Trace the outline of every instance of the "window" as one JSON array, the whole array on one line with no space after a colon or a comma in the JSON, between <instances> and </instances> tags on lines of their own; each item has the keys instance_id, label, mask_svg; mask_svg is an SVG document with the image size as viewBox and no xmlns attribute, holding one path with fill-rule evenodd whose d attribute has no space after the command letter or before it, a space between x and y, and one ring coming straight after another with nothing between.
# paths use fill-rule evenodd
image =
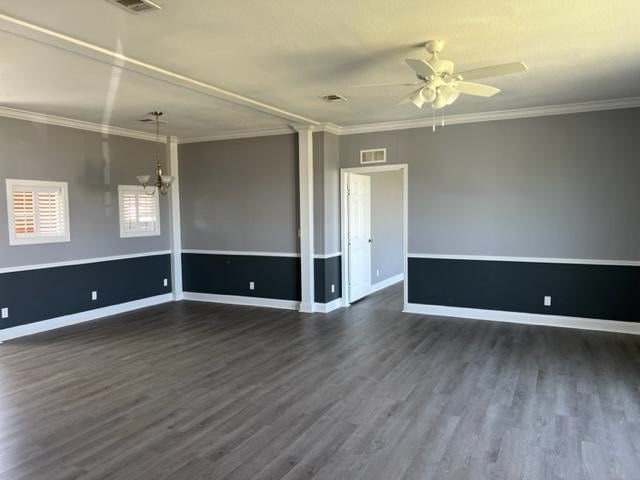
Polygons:
<instances>
[{"instance_id":1,"label":"window","mask_svg":"<svg viewBox=\"0 0 640 480\"><path fill-rule=\"evenodd\" d=\"M26 180L6 179L7 202L8 212L10 245L21 245L70 241L68 198L68 188L66 182L55 182Z\"/></svg>"},{"instance_id":2,"label":"window","mask_svg":"<svg viewBox=\"0 0 640 480\"><path fill-rule=\"evenodd\" d=\"M119 195L120 237L156 236L160 234L159 203L157 191L150 195L144 192L143 186L136 186L120 185L118 191Z\"/></svg>"}]
</instances>

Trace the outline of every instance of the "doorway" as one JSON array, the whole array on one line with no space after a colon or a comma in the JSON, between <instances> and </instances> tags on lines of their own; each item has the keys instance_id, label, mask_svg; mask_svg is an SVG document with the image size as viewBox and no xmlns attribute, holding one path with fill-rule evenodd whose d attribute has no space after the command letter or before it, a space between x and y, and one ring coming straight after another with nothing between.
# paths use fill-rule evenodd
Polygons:
<instances>
[{"instance_id":1,"label":"doorway","mask_svg":"<svg viewBox=\"0 0 640 480\"><path fill-rule=\"evenodd\" d=\"M406 164L348 168L341 169L341 238L343 256L342 271L343 297L343 306L347 306L382 288L404 280L403 291L403 302L405 309L407 304L407 242L408 168ZM379 186L384 177L396 182L393 187L388 187L386 192ZM388 205L397 202L397 208L384 212ZM372 202L372 177L374 181L374 196ZM396 236L390 240L390 229ZM396 261L389 261L393 256Z\"/></svg>"}]
</instances>

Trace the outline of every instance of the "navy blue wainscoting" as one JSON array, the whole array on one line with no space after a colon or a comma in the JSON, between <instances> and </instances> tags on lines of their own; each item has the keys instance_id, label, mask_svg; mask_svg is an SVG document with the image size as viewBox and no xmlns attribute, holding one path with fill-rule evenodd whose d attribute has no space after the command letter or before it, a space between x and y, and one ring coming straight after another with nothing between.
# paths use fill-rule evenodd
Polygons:
<instances>
[{"instance_id":1,"label":"navy blue wainscoting","mask_svg":"<svg viewBox=\"0 0 640 480\"><path fill-rule=\"evenodd\" d=\"M336 299L341 297L341 282L342 278L341 265L341 255L328 258L315 258L314 264L315 303L328 303ZM331 284L335 285L335 291L331 293Z\"/></svg>"},{"instance_id":2,"label":"navy blue wainscoting","mask_svg":"<svg viewBox=\"0 0 640 480\"><path fill-rule=\"evenodd\" d=\"M91 263L27 270L0 274L0 306L9 308L9 318L2 321L0 328L2 329L118 304L146 298L171 292L171 274L170 255L165 254ZM98 291L98 297L96 301L91 300L91 291ZM165 277L168 281L168 287L163 285Z\"/></svg>"},{"instance_id":3,"label":"navy blue wainscoting","mask_svg":"<svg viewBox=\"0 0 640 480\"><path fill-rule=\"evenodd\" d=\"M478 260L438 259L413 257L408 260L408 303L437 305L592 318L633 322L640 322L640 267L629 266ZM547 295L552 297L552 305L545 308L543 300Z\"/></svg>"},{"instance_id":4,"label":"navy blue wainscoting","mask_svg":"<svg viewBox=\"0 0 640 480\"><path fill-rule=\"evenodd\" d=\"M264 298L299 301L301 297L300 274L300 258L291 257L238 255L182 253L183 287L185 292L258 297ZM254 291L249 289L249 282L254 282L255 287Z\"/></svg>"}]
</instances>

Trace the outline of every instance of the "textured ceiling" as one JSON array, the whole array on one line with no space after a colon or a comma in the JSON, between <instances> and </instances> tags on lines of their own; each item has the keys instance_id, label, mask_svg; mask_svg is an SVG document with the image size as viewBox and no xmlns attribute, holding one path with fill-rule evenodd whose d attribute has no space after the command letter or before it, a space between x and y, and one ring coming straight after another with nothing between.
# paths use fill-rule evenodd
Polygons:
<instances>
[{"instance_id":1,"label":"textured ceiling","mask_svg":"<svg viewBox=\"0 0 640 480\"><path fill-rule=\"evenodd\" d=\"M157 0L163 11L134 16L102 0L61 0L53 2L0 0L0 12L80 39L229 90L316 121L347 125L430 116L430 108L421 111L410 105L396 106L396 102L409 92L407 88L349 89L349 84L414 81L414 77L402 59L428 56L418 45L431 38L444 38L447 43L441 57L455 61L457 71L498 63L524 60L530 68L529 73L486 81L504 91L491 99L461 97L447 112L469 113L640 96L640 1L550 0L523 1L503 0L433 0L302 1L298 0L219 2L204 0ZM124 72L115 86L112 80L118 67L6 33L0 37L0 104L92 121L103 119L107 105L115 125L140 129L133 121L152 106L166 109L171 116L171 133L182 136L195 136L285 125L289 122L136 73ZM350 98L347 103L328 104L318 97L328 93L340 93Z\"/></svg>"}]
</instances>

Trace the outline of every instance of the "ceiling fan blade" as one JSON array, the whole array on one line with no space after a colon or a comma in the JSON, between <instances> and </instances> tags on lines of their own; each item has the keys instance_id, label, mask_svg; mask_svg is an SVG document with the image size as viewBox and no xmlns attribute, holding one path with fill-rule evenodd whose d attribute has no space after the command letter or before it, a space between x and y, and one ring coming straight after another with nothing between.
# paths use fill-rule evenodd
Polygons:
<instances>
[{"instance_id":1,"label":"ceiling fan blade","mask_svg":"<svg viewBox=\"0 0 640 480\"><path fill-rule=\"evenodd\" d=\"M392 83L370 84L365 84L351 85L347 87L349 88L362 88L381 87L404 86L415 86L420 85L424 82L413 82L411 83Z\"/></svg>"},{"instance_id":2,"label":"ceiling fan blade","mask_svg":"<svg viewBox=\"0 0 640 480\"><path fill-rule=\"evenodd\" d=\"M454 85L457 90L463 93L470 95L486 97L490 97L500 92L501 90L495 87L487 85L471 82L461 81L457 81Z\"/></svg>"},{"instance_id":3,"label":"ceiling fan blade","mask_svg":"<svg viewBox=\"0 0 640 480\"><path fill-rule=\"evenodd\" d=\"M406 63L419 75L423 77L428 77L426 76L432 75L436 73L432 66L425 60L419 59L405 59Z\"/></svg>"},{"instance_id":4,"label":"ceiling fan blade","mask_svg":"<svg viewBox=\"0 0 640 480\"><path fill-rule=\"evenodd\" d=\"M472 80L499 76L525 72L529 69L524 62L514 62L516 63L511 63L474 69L463 72L457 74L464 80Z\"/></svg>"},{"instance_id":5,"label":"ceiling fan blade","mask_svg":"<svg viewBox=\"0 0 640 480\"><path fill-rule=\"evenodd\" d=\"M421 92L422 88L422 87L414 91L399 101L397 105L400 105L407 104L413 101L414 96Z\"/></svg>"}]
</instances>

